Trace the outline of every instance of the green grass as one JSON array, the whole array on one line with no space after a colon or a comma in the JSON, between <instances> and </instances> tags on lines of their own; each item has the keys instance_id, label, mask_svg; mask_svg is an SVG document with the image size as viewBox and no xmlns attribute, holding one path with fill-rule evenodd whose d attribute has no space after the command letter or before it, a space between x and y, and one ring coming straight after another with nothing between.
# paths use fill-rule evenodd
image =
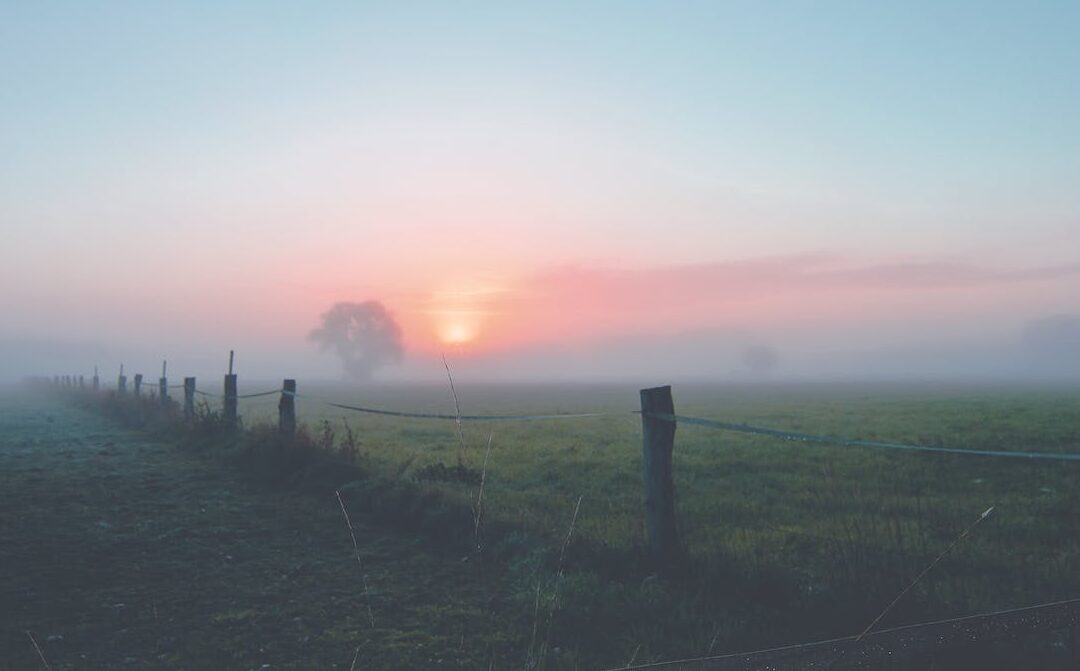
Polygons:
<instances>
[{"instance_id":1,"label":"green grass","mask_svg":"<svg viewBox=\"0 0 1080 671\"><path fill-rule=\"evenodd\" d=\"M414 420L359 414L299 399L298 412L314 442L338 446L351 427L363 477L342 490L384 521L469 548L479 479L490 435L492 448L483 483L484 554L505 564L510 577L507 598L526 624L550 612L552 652L544 657L551 668L593 668L723 653L859 633L903 587L985 509L995 505L996 514L925 577L878 626L882 628L1080 596L1080 541L1072 531L1080 506L1080 463L1038 462L799 444L690 426L679 426L674 459L678 522L688 557L675 576L653 577L644 549L640 418L628 413L637 407L636 386L475 386L457 384L463 414L628 411L625 415L604 418L466 425L464 457L453 421ZM678 413L799 431L964 448L1080 452L1080 390L998 386L674 386ZM300 393L388 409L453 413L449 389L441 386L357 388L305 386L301 380ZM248 427L276 421L276 398L241 402L241 412ZM563 575L556 586L557 556L578 497L583 497ZM1032 652L1016 645L979 661L1006 665Z\"/></svg>"},{"instance_id":2,"label":"green grass","mask_svg":"<svg viewBox=\"0 0 1080 671\"><path fill-rule=\"evenodd\" d=\"M444 551L412 534L396 533L351 511L363 567L359 566L337 501L332 492L288 490L253 477L240 453L229 456L234 468L225 468L210 454L149 438L146 433L167 428L155 406L104 402L93 406L110 414L107 419L45 398L0 392L0 603L0 671L95 669L211 669L249 671L268 665L273 669L348 669L358 649L357 669L431 669L520 668L527 642L526 625L514 619L515 610L504 606L503 573L492 566L460 561L461 555ZM185 442L186 446L220 449L221 442ZM193 429L191 438L207 439L210 426ZM130 430L112 417L134 425L146 420L145 430ZM257 455L269 474L267 453ZM40 660L33 645L40 645L47 663ZM265 443L266 436L240 437Z\"/></svg>"},{"instance_id":3,"label":"green grass","mask_svg":"<svg viewBox=\"0 0 1080 671\"><path fill-rule=\"evenodd\" d=\"M679 596L679 587L661 586L659 595L616 595L596 567L569 581L567 599L599 602L659 599L666 607L687 609L675 644L659 640L642 644L638 660L726 651L857 633L966 526L993 504L996 515L930 573L880 625L889 626L1080 596L1080 539L1069 531L1080 508L1080 463L1038 462L798 444L686 425L678 428L674 460L680 532L695 568L690 597ZM957 386L869 386L835 385L715 387L675 385L674 394L678 413L808 432L963 448L1080 452L1080 391L1067 389ZM490 431L492 443L484 494L486 517L525 529L556 543L565 531L576 497L584 496L575 534L588 545L640 557L643 537L640 418L628 414L622 417L465 425L465 467L479 471ZM364 415L301 401L300 414L307 422L349 423L357 435L365 463L375 474L398 478L458 460L458 438L453 423ZM636 387L459 387L464 414L635 409ZM447 388L315 388L309 393L359 404L398 409L454 412ZM424 486L466 506L476 499L475 483L424 481ZM628 627L622 652L628 654L642 641L632 616L617 610L610 615ZM268 405L241 408L249 420L265 414Z\"/></svg>"}]
</instances>

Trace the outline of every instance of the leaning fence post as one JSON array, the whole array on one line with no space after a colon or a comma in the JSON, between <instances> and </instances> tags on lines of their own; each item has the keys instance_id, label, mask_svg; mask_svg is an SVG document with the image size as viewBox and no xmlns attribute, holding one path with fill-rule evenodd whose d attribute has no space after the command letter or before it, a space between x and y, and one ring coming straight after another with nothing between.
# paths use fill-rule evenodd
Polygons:
<instances>
[{"instance_id":1,"label":"leaning fence post","mask_svg":"<svg viewBox=\"0 0 1080 671\"><path fill-rule=\"evenodd\" d=\"M227 427L234 428L237 424L237 406L238 402L237 383L237 377L233 372L233 364L234 352L230 349L229 362L229 370L224 379L224 389L223 410L224 420Z\"/></svg>"},{"instance_id":2,"label":"leaning fence post","mask_svg":"<svg viewBox=\"0 0 1080 671\"><path fill-rule=\"evenodd\" d=\"M127 378L124 374L124 368L122 363L120 367L120 372L117 381L117 387L118 393L122 395L126 393Z\"/></svg>"},{"instance_id":3,"label":"leaning fence post","mask_svg":"<svg viewBox=\"0 0 1080 671\"><path fill-rule=\"evenodd\" d=\"M194 417L194 402L196 377L184 377L184 415L187 420L192 420Z\"/></svg>"},{"instance_id":4,"label":"leaning fence post","mask_svg":"<svg viewBox=\"0 0 1080 671\"><path fill-rule=\"evenodd\" d=\"M163 360L162 371L162 375L159 381L159 399L162 404L167 404L169 399L167 389L168 389L166 373L166 368L167 362Z\"/></svg>"},{"instance_id":5,"label":"leaning fence post","mask_svg":"<svg viewBox=\"0 0 1080 671\"><path fill-rule=\"evenodd\" d=\"M676 427L673 399L670 385L640 390L643 439L646 523L649 544L654 559L661 565L667 564L677 552L678 546L674 505L674 490L672 460Z\"/></svg>"},{"instance_id":6,"label":"leaning fence post","mask_svg":"<svg viewBox=\"0 0 1080 671\"><path fill-rule=\"evenodd\" d=\"M142 374L135 374L134 378L133 387L133 392L134 396L139 397L141 393L141 388L142 384L143 376Z\"/></svg>"},{"instance_id":7,"label":"leaning fence post","mask_svg":"<svg viewBox=\"0 0 1080 671\"><path fill-rule=\"evenodd\" d=\"M296 383L295 379L285 379L283 382L282 393L279 402L279 429L281 433L290 436L294 435L296 429L295 406L295 401Z\"/></svg>"}]
</instances>

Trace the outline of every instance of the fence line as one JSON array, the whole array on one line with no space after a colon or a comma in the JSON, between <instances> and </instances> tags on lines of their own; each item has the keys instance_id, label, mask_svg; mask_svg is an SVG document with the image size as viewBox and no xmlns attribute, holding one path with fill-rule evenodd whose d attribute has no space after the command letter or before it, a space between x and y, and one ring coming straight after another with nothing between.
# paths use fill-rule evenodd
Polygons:
<instances>
[{"instance_id":1,"label":"fence line","mask_svg":"<svg viewBox=\"0 0 1080 671\"><path fill-rule=\"evenodd\" d=\"M823 444L847 447L860 447L962 455L1036 460L1080 462L1080 454L1063 452L1037 452L1018 450L998 450L944 447L886 441L878 441L793 431L691 416L645 411L645 415L663 421L686 424L725 431L770 437L789 442ZM585 412L542 414L505 414L475 415L400 411L341 403L322 397L277 388L270 390L246 394L227 395L195 389L194 393L204 397L227 400L256 398L279 395L321 403L335 408L376 415L404 418L480 422L519 421L534 421L642 415L643 410ZM115 390L116 384L104 383L102 389ZM170 390L184 388L183 383L167 386Z\"/></svg>"},{"instance_id":2,"label":"fence line","mask_svg":"<svg viewBox=\"0 0 1080 671\"><path fill-rule=\"evenodd\" d=\"M492 415L464 415L433 413L423 413L404 411L396 411L337 403L324 398L300 394L293 392L279 390L275 392L295 398L311 400L342 409L371 414L406 418L471 421L483 422L492 421L521 421L586 418L614 416L632 416L633 411L617 412L597 412L546 414Z\"/></svg>"},{"instance_id":3,"label":"fence line","mask_svg":"<svg viewBox=\"0 0 1080 671\"><path fill-rule=\"evenodd\" d=\"M1012 639L1036 633L1054 631L1080 626L1080 598L1063 601L893 628L875 632L860 640L858 636L786 646L753 652L623 667L636 671L745 671L749 670L792 671L811 669L838 671L845 669L877 669L889 667L897 662L959 646L1004 639Z\"/></svg>"},{"instance_id":4,"label":"fence line","mask_svg":"<svg viewBox=\"0 0 1080 671\"><path fill-rule=\"evenodd\" d=\"M226 395L195 389L194 392L202 396L220 399L247 399L282 394L282 389L275 389L263 392L254 393L248 394ZM178 387L183 387L183 385L178 385Z\"/></svg>"},{"instance_id":5,"label":"fence line","mask_svg":"<svg viewBox=\"0 0 1080 671\"><path fill-rule=\"evenodd\" d=\"M295 380L286 379L280 388L248 394L237 394L237 375L232 372L232 352L230 352L230 371L224 378L224 395L195 389L195 378L188 378L191 388L185 384L184 414L189 419L194 418L194 394L222 400L224 421L232 429L239 427L238 400L279 395L279 431L290 436L296 428L295 399L302 399L349 411L391 417L462 422L542 421L640 415L642 426L646 511L646 528L654 560L659 567L669 566L678 554L679 544L675 518L673 457L676 427L680 423L727 431L763 436L794 442L957 455L1060 462L1080 462L1080 453L1058 453L938 447L906 443L866 440L798 432L676 414L670 385L641 390L641 409L633 411L585 412L546 414L509 414L469 415L392 410L337 402L326 398L296 393ZM74 387L71 376L54 376L53 385ZM125 394L126 377L121 374L117 382L117 393ZM136 392L141 377L136 374ZM169 397L162 395L161 401L166 403Z\"/></svg>"},{"instance_id":6,"label":"fence line","mask_svg":"<svg viewBox=\"0 0 1080 671\"><path fill-rule=\"evenodd\" d=\"M728 431L773 437L787 441L845 446L957 454L965 455L1064 461L1080 461L1080 454L1063 453L1032 452L1012 450L995 450L937 447L913 444L864 440L773 429L740 423L733 423L682 415L655 413L645 413L651 416L671 422L689 424Z\"/></svg>"}]
</instances>

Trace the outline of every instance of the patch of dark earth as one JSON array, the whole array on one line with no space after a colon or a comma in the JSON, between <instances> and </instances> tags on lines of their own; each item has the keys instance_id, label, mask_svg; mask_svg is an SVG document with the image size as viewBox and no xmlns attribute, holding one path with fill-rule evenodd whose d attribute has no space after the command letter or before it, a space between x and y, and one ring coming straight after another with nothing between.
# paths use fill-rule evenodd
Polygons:
<instances>
[{"instance_id":1,"label":"patch of dark earth","mask_svg":"<svg viewBox=\"0 0 1080 671\"><path fill-rule=\"evenodd\" d=\"M337 499L278 490L243 481L214 462L117 426L103 418L47 397L3 391L0 395L0 670L137 669L433 669L519 666L524 656L520 616L511 612L503 579L477 566L421 545L416 538L367 523L352 511L361 568Z\"/></svg>"}]
</instances>

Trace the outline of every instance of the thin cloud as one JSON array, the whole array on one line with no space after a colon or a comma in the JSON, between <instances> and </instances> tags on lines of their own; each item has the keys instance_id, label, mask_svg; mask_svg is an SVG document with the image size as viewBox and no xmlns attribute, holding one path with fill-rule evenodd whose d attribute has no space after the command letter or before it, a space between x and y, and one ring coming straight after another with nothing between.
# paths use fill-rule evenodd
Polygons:
<instances>
[{"instance_id":1,"label":"thin cloud","mask_svg":"<svg viewBox=\"0 0 1080 671\"><path fill-rule=\"evenodd\" d=\"M1023 282L1050 281L1080 276L1080 263L1012 269L942 261L857 263L842 258L820 255L802 255L700 264L673 265L635 269L565 266L548 269L534 276L529 283L543 294L543 288L570 287L593 290L602 294L620 294L628 297L651 295L676 289L700 288L721 292L724 288L763 291L785 289L804 291L819 288L872 288L902 290L975 288Z\"/></svg>"}]
</instances>

